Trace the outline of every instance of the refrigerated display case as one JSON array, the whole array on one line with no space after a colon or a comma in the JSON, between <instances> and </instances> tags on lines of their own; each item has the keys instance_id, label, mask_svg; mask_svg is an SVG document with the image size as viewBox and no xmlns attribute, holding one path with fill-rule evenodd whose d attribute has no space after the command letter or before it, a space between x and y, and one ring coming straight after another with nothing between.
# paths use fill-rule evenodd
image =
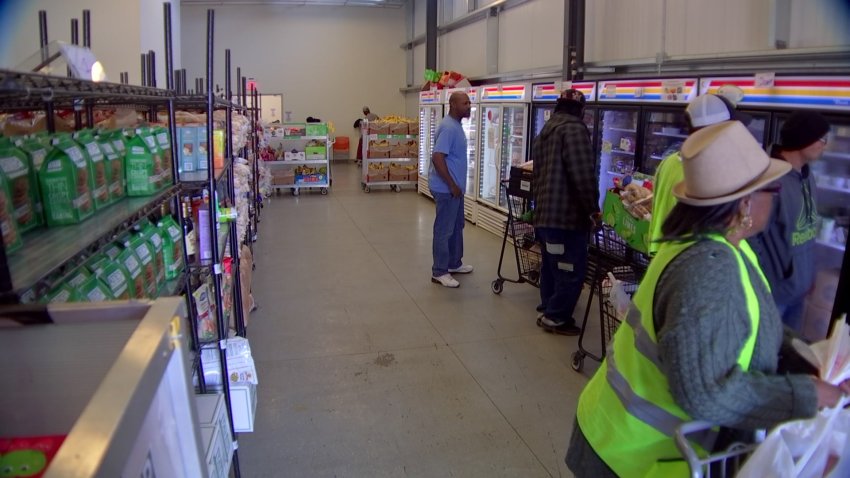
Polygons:
<instances>
[{"instance_id":1,"label":"refrigerated display case","mask_svg":"<svg viewBox=\"0 0 850 478\"><path fill-rule=\"evenodd\" d=\"M836 318L842 313L848 313L847 304L842 302L838 291L850 284L850 269L841 265L849 263L846 248L847 237L850 230L850 76L783 76L767 77L755 75L744 77L701 78L701 93L716 93L726 85L734 85L743 92L737 108L760 119L757 127L765 131L765 145L779 142L779 132L786 119L796 110L805 109L819 111L832 124L822 158L809 165L817 186L814 196L818 213L821 218L816 237L816 282L806 301L803 332L808 338L818 338L824 334L831 318Z\"/></svg>"},{"instance_id":2,"label":"refrigerated display case","mask_svg":"<svg viewBox=\"0 0 850 478\"><path fill-rule=\"evenodd\" d=\"M507 208L505 193L501 190L500 181L508 178L510 166L518 166L526 161L528 114L530 86L526 85L497 85L481 87L480 154L478 177L478 203L485 207L478 207L478 223L482 228L499 235L503 234Z\"/></svg>"},{"instance_id":3,"label":"refrigerated display case","mask_svg":"<svg viewBox=\"0 0 850 478\"><path fill-rule=\"evenodd\" d=\"M652 175L660 160L683 142L687 134L687 124L684 111L688 103L696 96L698 89L697 79L673 79L610 80L598 82L598 99L596 106L599 115L597 138L599 150L600 178L599 182L600 208L607 189L613 186L614 178L637 172Z\"/></svg>"},{"instance_id":4,"label":"refrigerated display case","mask_svg":"<svg viewBox=\"0 0 850 478\"><path fill-rule=\"evenodd\" d=\"M445 114L449 113L449 101L452 94L456 92L464 92L469 96L471 104L470 117L463 119L461 123L467 139L467 159L468 163L466 188L464 198L464 214L466 219L474 224L477 219L477 204L476 200L477 196L478 153L479 109L479 87L471 87L445 90Z\"/></svg>"},{"instance_id":5,"label":"refrigerated display case","mask_svg":"<svg viewBox=\"0 0 850 478\"><path fill-rule=\"evenodd\" d=\"M436 129L444 114L443 109L444 98L443 90L431 90L420 92L419 100L419 149L418 162L419 166L418 175L418 192L428 197L432 197L429 187L428 178L430 167L430 160L436 133Z\"/></svg>"}]
</instances>

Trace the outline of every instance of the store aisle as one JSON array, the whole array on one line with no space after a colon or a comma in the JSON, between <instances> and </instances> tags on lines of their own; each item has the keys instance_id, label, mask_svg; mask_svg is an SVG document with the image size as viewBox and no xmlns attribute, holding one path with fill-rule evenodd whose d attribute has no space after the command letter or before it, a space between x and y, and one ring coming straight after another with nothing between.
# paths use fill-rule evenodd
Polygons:
<instances>
[{"instance_id":1,"label":"store aisle","mask_svg":"<svg viewBox=\"0 0 850 478\"><path fill-rule=\"evenodd\" d=\"M255 432L239 436L241 466L245 477L439 477L571 477L563 462L579 393L587 379L570 369L570 356L576 347L576 339L547 334L535 325L538 290L528 285L507 284L499 297L490 292L490 282L495 279L501 239L468 223L465 232L465 261L475 266L475 273L459 277L461 288L449 290L429 282L434 204L408 188L400 194L377 188L367 195L359 188L359 169L350 164L335 165L333 190L327 196L311 193L275 196L263 211L255 257L254 295L260 308L250 316L248 332L259 374L259 401Z\"/></svg>"}]
</instances>

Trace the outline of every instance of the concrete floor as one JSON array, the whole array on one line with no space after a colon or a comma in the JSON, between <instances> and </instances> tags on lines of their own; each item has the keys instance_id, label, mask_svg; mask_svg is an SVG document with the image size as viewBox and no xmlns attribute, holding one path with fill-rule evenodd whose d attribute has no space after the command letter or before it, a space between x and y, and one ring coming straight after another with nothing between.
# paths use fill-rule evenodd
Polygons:
<instances>
[{"instance_id":1,"label":"concrete floor","mask_svg":"<svg viewBox=\"0 0 850 478\"><path fill-rule=\"evenodd\" d=\"M239 435L239 453L243 477L571 477L563 461L572 426L578 395L597 364L587 359L584 376L571 370L571 355L577 348L577 339L547 334L535 325L538 290L528 285L506 283L504 292L497 296L489 289L496 275L502 239L468 223L465 232L465 262L476 266L473 274L458 277L462 287L453 291L429 282L434 203L407 187L401 194L375 187L369 195L360 190L360 168L348 163L334 166L334 185L328 196L304 192L297 198L287 194L272 197L263 210L259 240L255 247L254 296L260 308L251 315L248 332L259 374L259 402L254 433ZM591 328L590 342L598 342L598 328Z\"/></svg>"}]
</instances>

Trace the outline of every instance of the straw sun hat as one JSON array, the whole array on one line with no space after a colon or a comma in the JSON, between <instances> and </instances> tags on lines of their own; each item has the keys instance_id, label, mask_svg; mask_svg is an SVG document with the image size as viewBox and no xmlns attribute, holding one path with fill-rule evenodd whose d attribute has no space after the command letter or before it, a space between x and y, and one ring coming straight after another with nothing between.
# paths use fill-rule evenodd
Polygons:
<instances>
[{"instance_id":1,"label":"straw sun hat","mask_svg":"<svg viewBox=\"0 0 850 478\"><path fill-rule=\"evenodd\" d=\"M789 172L791 168L790 164L784 161L769 158L743 124L737 121L726 121L702 129L690 135L683 145L681 150L684 180L674 186L673 191L679 202L696 206L713 206L733 201L761 188Z\"/></svg>"}]
</instances>

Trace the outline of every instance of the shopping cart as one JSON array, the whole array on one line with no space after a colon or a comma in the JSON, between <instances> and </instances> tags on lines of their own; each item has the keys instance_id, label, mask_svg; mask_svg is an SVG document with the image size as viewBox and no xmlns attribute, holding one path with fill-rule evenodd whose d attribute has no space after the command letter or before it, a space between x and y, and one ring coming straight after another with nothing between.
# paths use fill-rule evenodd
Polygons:
<instances>
[{"instance_id":1,"label":"shopping cart","mask_svg":"<svg viewBox=\"0 0 850 478\"><path fill-rule=\"evenodd\" d=\"M535 287L539 287L541 261L542 256L540 246L536 241L532 222L533 202L531 172L513 168L511 179L502 181L501 186L505 191L508 208L508 213L497 272L497 278L491 283L492 291L496 294L500 294L503 290L504 282L519 283L529 283ZM513 247L518 278L514 279L505 276L501 273L509 240ZM521 174L514 173L518 170Z\"/></svg>"},{"instance_id":2,"label":"shopping cart","mask_svg":"<svg viewBox=\"0 0 850 478\"><path fill-rule=\"evenodd\" d=\"M682 424L677 428L675 436L676 445L689 465L691 478L720 478L733 477L742 466L746 460L764 438L764 431L756 432L756 443L749 444L739 443L734 443L725 448L725 450L702 456L697 452L688 436L693 436L711 431L714 427L711 423L700 421L695 421Z\"/></svg>"},{"instance_id":3,"label":"shopping cart","mask_svg":"<svg viewBox=\"0 0 850 478\"><path fill-rule=\"evenodd\" d=\"M585 276L585 284L591 287L578 341L578 350L572 354L572 368L576 371L581 371L586 356L600 362L605 358L606 349L621 321L621 317L611 300L611 292L614 285L612 278L621 283L625 291L629 296L633 295L649 263L648 256L630 247L626 243L610 226L604 224L592 236L589 246L587 272ZM584 345L589 317L595 296L598 302L601 329L600 338L600 354L596 355L586 349Z\"/></svg>"}]
</instances>

